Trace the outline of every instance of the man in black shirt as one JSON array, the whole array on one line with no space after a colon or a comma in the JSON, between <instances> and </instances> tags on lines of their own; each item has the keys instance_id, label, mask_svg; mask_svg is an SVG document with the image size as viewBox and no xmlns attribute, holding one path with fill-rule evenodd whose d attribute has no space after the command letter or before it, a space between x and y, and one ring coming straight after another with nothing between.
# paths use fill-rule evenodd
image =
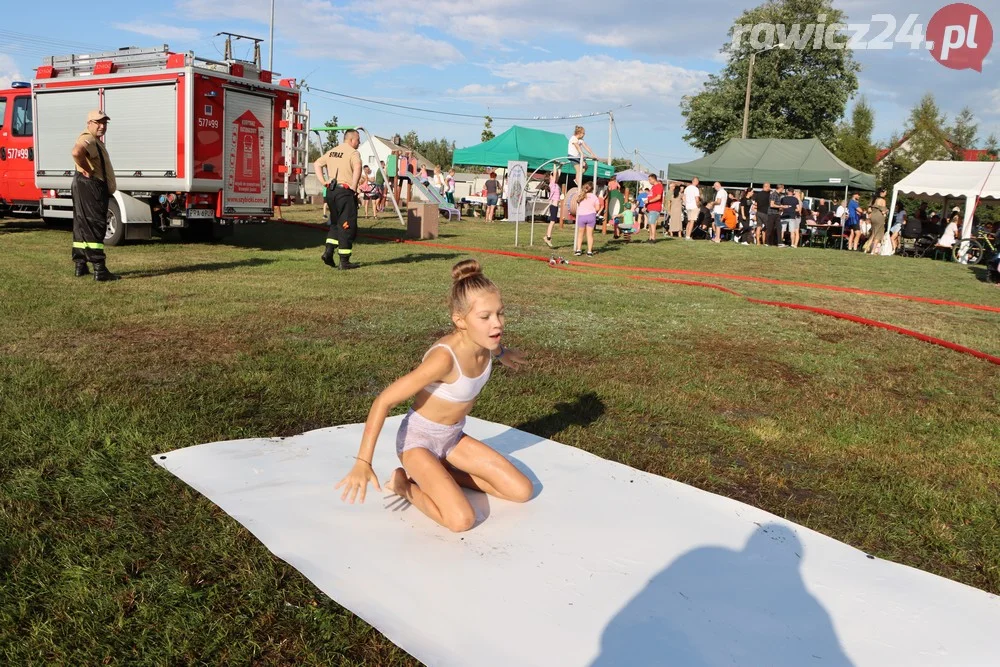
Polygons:
<instances>
[{"instance_id":1,"label":"man in black shirt","mask_svg":"<svg viewBox=\"0 0 1000 667\"><path fill-rule=\"evenodd\" d=\"M784 185L778 184L777 189L770 192L770 199L768 225L765 227L766 243L769 245L776 246L783 243L783 235L780 224L780 216L782 211L781 200L785 196Z\"/></svg>"},{"instance_id":2,"label":"man in black shirt","mask_svg":"<svg viewBox=\"0 0 1000 667\"><path fill-rule=\"evenodd\" d=\"M774 224L771 220L770 210L772 193L770 183L764 183L762 190L755 192L753 198L757 206L757 225L765 230L765 242L770 243Z\"/></svg>"},{"instance_id":3,"label":"man in black shirt","mask_svg":"<svg viewBox=\"0 0 1000 667\"><path fill-rule=\"evenodd\" d=\"M785 231L789 233L789 242L792 247L798 247L800 219L800 200L794 193L788 192L781 198L780 203L782 207L781 218L781 227L782 241Z\"/></svg>"}]
</instances>

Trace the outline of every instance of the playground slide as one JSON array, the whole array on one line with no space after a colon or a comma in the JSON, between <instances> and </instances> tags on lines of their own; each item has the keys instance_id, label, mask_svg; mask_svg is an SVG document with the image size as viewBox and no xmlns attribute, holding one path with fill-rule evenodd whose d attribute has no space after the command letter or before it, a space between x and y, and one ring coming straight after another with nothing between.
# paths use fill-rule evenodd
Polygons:
<instances>
[{"instance_id":1,"label":"playground slide","mask_svg":"<svg viewBox=\"0 0 1000 667\"><path fill-rule=\"evenodd\" d=\"M438 204L439 209L448 214L448 219L451 220L453 216L457 216L461 221L461 215L460 210L445 200L444 196L437 192L437 190L429 188L422 183L419 179L410 178L413 187L429 202Z\"/></svg>"}]
</instances>

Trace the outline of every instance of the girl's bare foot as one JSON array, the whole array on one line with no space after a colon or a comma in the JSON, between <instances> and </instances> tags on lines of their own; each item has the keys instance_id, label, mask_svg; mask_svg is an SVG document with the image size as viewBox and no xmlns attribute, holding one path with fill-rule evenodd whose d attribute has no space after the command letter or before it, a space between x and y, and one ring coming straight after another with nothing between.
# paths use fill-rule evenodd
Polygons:
<instances>
[{"instance_id":1,"label":"girl's bare foot","mask_svg":"<svg viewBox=\"0 0 1000 667\"><path fill-rule=\"evenodd\" d=\"M389 479L384 486L387 491L401 497L406 498L411 483L402 467L399 467L394 470Z\"/></svg>"}]
</instances>

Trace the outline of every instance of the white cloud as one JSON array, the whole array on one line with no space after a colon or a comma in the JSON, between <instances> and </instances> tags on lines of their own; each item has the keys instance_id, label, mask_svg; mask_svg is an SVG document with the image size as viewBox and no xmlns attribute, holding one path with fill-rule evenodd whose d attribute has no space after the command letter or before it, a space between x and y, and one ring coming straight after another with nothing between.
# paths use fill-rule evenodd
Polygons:
<instances>
[{"instance_id":1,"label":"white cloud","mask_svg":"<svg viewBox=\"0 0 1000 667\"><path fill-rule=\"evenodd\" d=\"M983 111L984 115L988 115L995 116L1000 115L1000 87L986 92L986 94L990 102Z\"/></svg>"},{"instance_id":2,"label":"white cloud","mask_svg":"<svg viewBox=\"0 0 1000 667\"><path fill-rule=\"evenodd\" d=\"M19 80L23 80L20 72L13 58L7 54L0 53L0 88L4 88L9 87L12 81Z\"/></svg>"},{"instance_id":3,"label":"white cloud","mask_svg":"<svg viewBox=\"0 0 1000 667\"><path fill-rule=\"evenodd\" d=\"M194 28L189 28L159 23L151 23L143 21L134 21L127 23L116 23L112 25L117 29L148 36L167 41L198 41L201 37L200 32Z\"/></svg>"},{"instance_id":4,"label":"white cloud","mask_svg":"<svg viewBox=\"0 0 1000 667\"><path fill-rule=\"evenodd\" d=\"M473 84L468 84L457 89L447 90L447 94L459 97L473 97L498 95L501 89L495 85L486 85L475 83Z\"/></svg>"},{"instance_id":5,"label":"white cloud","mask_svg":"<svg viewBox=\"0 0 1000 667\"><path fill-rule=\"evenodd\" d=\"M473 92L475 84L455 91L455 95L472 97L502 93L508 103L572 103L576 106L585 101L588 105L621 104L646 102L665 103L675 107L681 96L699 90L708 73L667 64L645 62L637 60L618 60L608 56L585 56L574 60L552 60L548 61L495 63L486 66L493 76L505 80L503 91L495 90L496 86L482 86L483 91ZM517 94L511 98L512 88Z\"/></svg>"},{"instance_id":6,"label":"white cloud","mask_svg":"<svg viewBox=\"0 0 1000 667\"><path fill-rule=\"evenodd\" d=\"M423 65L440 69L449 63L465 61L462 53L448 42L431 38L411 30L406 26L386 26L360 27L346 17L358 18L344 8L328 0L277 0L275 12L276 51L282 47L281 40L294 44L292 51L297 57L324 61L336 69L337 61L351 63L355 72L373 73L405 65ZM181 0L178 7L191 18L200 20L229 19L249 20L267 25L270 19L270 0L248 0L237 5L225 5L214 0Z\"/></svg>"}]
</instances>

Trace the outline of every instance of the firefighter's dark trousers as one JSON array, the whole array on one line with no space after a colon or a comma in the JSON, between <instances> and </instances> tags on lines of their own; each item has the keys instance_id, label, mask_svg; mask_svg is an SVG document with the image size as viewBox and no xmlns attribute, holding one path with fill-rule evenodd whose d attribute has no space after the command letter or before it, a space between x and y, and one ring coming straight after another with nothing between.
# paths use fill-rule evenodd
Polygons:
<instances>
[{"instance_id":1,"label":"firefighter's dark trousers","mask_svg":"<svg viewBox=\"0 0 1000 667\"><path fill-rule=\"evenodd\" d=\"M107 229L107 217L110 197L106 182L96 178L88 178L77 172L73 178L71 189L73 201L73 240L72 257L75 262L105 262L104 242Z\"/></svg>"},{"instance_id":2,"label":"firefighter's dark trousers","mask_svg":"<svg viewBox=\"0 0 1000 667\"><path fill-rule=\"evenodd\" d=\"M327 200L330 210L330 221L331 227L327 242L338 246L338 254L342 257L349 257L352 253L353 243L357 235L358 207L356 193L348 188L340 186L334 186L328 193Z\"/></svg>"}]
</instances>

